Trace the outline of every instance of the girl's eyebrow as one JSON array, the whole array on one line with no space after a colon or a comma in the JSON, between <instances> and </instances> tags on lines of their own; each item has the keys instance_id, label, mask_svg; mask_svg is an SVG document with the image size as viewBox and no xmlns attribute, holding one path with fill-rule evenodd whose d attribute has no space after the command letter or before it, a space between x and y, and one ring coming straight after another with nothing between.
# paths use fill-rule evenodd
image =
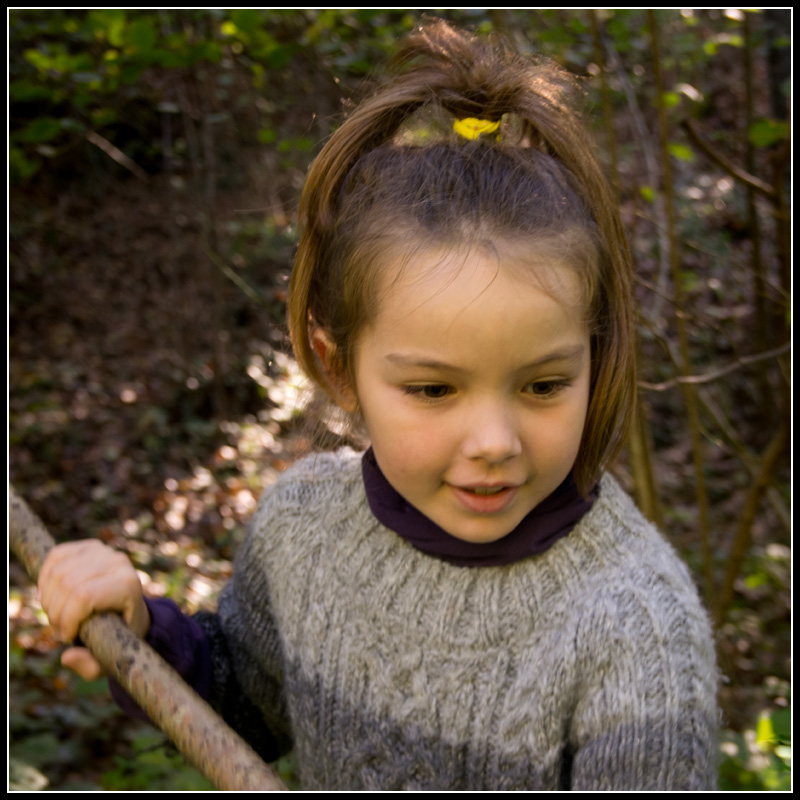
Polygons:
<instances>
[{"instance_id":1,"label":"girl's eyebrow","mask_svg":"<svg viewBox=\"0 0 800 800\"><path fill-rule=\"evenodd\" d=\"M467 370L427 356L416 356L412 354L390 353L385 356L385 360L402 367L407 367L437 369L458 373L467 372ZM582 360L585 350L585 346L580 344L565 346L523 365L519 368L520 372L540 367L553 362L565 362L578 363Z\"/></svg>"}]
</instances>

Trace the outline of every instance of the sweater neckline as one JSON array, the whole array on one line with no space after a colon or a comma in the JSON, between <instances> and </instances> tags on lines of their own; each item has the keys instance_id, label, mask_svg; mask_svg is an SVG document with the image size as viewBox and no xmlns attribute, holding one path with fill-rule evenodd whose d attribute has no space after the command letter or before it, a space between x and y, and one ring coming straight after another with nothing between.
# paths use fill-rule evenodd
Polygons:
<instances>
[{"instance_id":1,"label":"sweater neckline","mask_svg":"<svg viewBox=\"0 0 800 800\"><path fill-rule=\"evenodd\" d=\"M598 495L598 484L584 498L578 490L572 473L546 498L530 512L513 531L495 542L478 544L461 540L449 534L402 497L391 485L382 472L371 447L362 456L362 472L365 491L371 511L381 524L393 531L418 550L455 566L468 567L498 566L515 563L531 556L543 553L560 539L568 535L579 521L591 508Z\"/></svg>"}]
</instances>

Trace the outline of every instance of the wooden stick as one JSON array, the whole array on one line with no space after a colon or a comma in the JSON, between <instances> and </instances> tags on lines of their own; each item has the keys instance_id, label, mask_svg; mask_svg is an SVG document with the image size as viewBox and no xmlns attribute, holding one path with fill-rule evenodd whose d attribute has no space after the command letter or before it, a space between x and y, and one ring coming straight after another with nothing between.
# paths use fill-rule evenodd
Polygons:
<instances>
[{"instance_id":1,"label":"wooden stick","mask_svg":"<svg viewBox=\"0 0 800 800\"><path fill-rule=\"evenodd\" d=\"M85 621L80 628L80 637L109 676L113 677L133 698L152 720L173 742L187 760L204 774L214 785L223 790L279 791L288 789L272 770L182 679L152 648L130 630L118 614L100 613ZM55 543L38 518L10 486L9 542L12 550L23 564L30 578L35 582L44 559Z\"/></svg>"}]
</instances>

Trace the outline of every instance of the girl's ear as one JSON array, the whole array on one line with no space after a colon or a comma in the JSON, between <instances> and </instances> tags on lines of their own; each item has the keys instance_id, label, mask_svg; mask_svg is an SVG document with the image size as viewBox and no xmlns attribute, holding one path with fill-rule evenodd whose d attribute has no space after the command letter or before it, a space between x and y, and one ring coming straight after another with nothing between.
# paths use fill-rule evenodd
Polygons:
<instances>
[{"instance_id":1,"label":"girl's ear","mask_svg":"<svg viewBox=\"0 0 800 800\"><path fill-rule=\"evenodd\" d=\"M347 412L352 413L358 411L358 401L349 377L345 375L336 351L336 347L328 333L323 328L317 328L312 332L311 341L312 345L321 365L329 386L333 392L333 397L338 406Z\"/></svg>"}]
</instances>

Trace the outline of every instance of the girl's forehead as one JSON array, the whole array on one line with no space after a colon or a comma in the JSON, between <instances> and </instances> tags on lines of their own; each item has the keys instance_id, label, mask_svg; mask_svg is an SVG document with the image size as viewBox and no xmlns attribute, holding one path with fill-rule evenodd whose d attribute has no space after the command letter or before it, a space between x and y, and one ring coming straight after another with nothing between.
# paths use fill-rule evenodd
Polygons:
<instances>
[{"instance_id":1,"label":"girl's forehead","mask_svg":"<svg viewBox=\"0 0 800 800\"><path fill-rule=\"evenodd\" d=\"M382 256L382 277L376 312L411 303L427 305L437 303L469 304L476 303L499 282L512 285L514 294L523 302L542 292L564 307L584 316L588 304L582 270L559 245L549 240L520 241L486 240L466 244L421 244L388 248Z\"/></svg>"},{"instance_id":2,"label":"girl's forehead","mask_svg":"<svg viewBox=\"0 0 800 800\"><path fill-rule=\"evenodd\" d=\"M422 253L395 280L393 289L385 292L371 323L362 330L358 348L360 368L381 368L384 364L427 366L438 365L470 374L506 378L520 370L522 366L555 353L585 354L588 350L589 331L580 297L579 282L573 270L548 263L540 266L546 277L540 280L498 263L496 254L474 249L467 254L430 251Z\"/></svg>"}]
</instances>

